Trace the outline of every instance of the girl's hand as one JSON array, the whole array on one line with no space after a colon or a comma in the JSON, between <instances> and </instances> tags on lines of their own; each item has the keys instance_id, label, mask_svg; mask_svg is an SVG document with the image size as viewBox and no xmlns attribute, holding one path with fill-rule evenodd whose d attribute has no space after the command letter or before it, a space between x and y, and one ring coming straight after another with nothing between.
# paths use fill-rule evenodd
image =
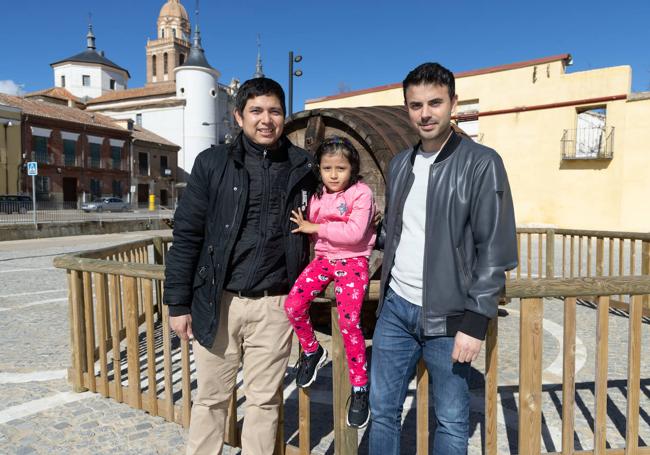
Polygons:
<instances>
[{"instance_id":1,"label":"girl's hand","mask_svg":"<svg viewBox=\"0 0 650 455\"><path fill-rule=\"evenodd\" d=\"M312 223L304 219L301 210L292 210L292 214L290 220L298 225L298 227L290 232L294 233L298 233L313 234L318 232L319 228L319 224Z\"/></svg>"}]
</instances>

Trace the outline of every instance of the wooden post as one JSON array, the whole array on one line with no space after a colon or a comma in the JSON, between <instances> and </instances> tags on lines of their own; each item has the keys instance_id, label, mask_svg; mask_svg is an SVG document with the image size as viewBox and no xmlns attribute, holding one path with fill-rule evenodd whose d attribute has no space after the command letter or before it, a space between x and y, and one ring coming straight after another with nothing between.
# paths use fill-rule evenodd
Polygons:
<instances>
[{"instance_id":1,"label":"wooden post","mask_svg":"<svg viewBox=\"0 0 650 455\"><path fill-rule=\"evenodd\" d=\"M85 339L86 339L86 359L87 385L90 391L96 392L95 369L94 370L95 356L95 337L94 314L93 302L92 281L90 272L82 272L83 287L84 299L83 297L84 307Z\"/></svg>"},{"instance_id":2,"label":"wooden post","mask_svg":"<svg viewBox=\"0 0 650 455\"><path fill-rule=\"evenodd\" d=\"M154 317L153 312L154 308L153 297L153 282L149 279L142 280L143 302L145 314L147 355L148 402L148 412L154 416L158 416L157 384L155 359L156 361L155 348Z\"/></svg>"},{"instance_id":3,"label":"wooden post","mask_svg":"<svg viewBox=\"0 0 650 455\"><path fill-rule=\"evenodd\" d=\"M596 346L596 358L595 397L596 405L594 429L594 455L606 454L607 406L607 386L608 364L608 339L609 297L597 297L597 308Z\"/></svg>"},{"instance_id":4,"label":"wooden post","mask_svg":"<svg viewBox=\"0 0 650 455\"><path fill-rule=\"evenodd\" d=\"M182 394L181 398L182 404L182 424L184 428L189 428L192 402L191 401L191 391L190 366L189 341L181 340L181 358L182 380Z\"/></svg>"},{"instance_id":5,"label":"wooden post","mask_svg":"<svg viewBox=\"0 0 650 455\"><path fill-rule=\"evenodd\" d=\"M141 409L142 405L141 394L141 387L139 345L137 286L136 278L124 276L125 294L125 316L127 351L128 377L128 385L129 405L137 409Z\"/></svg>"},{"instance_id":6,"label":"wooden post","mask_svg":"<svg viewBox=\"0 0 650 455\"><path fill-rule=\"evenodd\" d=\"M520 339L519 404L520 413L519 418L519 435L518 442L520 455L537 455L541 453L541 387L542 365L542 318L543 312L542 299L521 299Z\"/></svg>"},{"instance_id":7,"label":"wooden post","mask_svg":"<svg viewBox=\"0 0 650 455\"><path fill-rule=\"evenodd\" d=\"M489 321L486 338L485 395L485 441L486 455L497 455L497 414L498 378L498 316Z\"/></svg>"},{"instance_id":8,"label":"wooden post","mask_svg":"<svg viewBox=\"0 0 650 455\"><path fill-rule=\"evenodd\" d=\"M626 444L625 455L637 454L638 450L639 414L640 384L641 339L642 296L633 296L630 305L629 326L628 359L627 406Z\"/></svg>"},{"instance_id":9,"label":"wooden post","mask_svg":"<svg viewBox=\"0 0 650 455\"><path fill-rule=\"evenodd\" d=\"M310 445L310 388L298 388L298 406L299 416L298 420L299 434L299 455L307 455L311 454ZM298 354L302 354L302 348L301 347Z\"/></svg>"},{"instance_id":10,"label":"wooden post","mask_svg":"<svg viewBox=\"0 0 650 455\"><path fill-rule=\"evenodd\" d=\"M417 455L427 455L429 452L428 444L429 434L429 374L423 359L420 359L417 366L417 374L416 409L417 418L416 431L416 445Z\"/></svg>"},{"instance_id":11,"label":"wooden post","mask_svg":"<svg viewBox=\"0 0 650 455\"><path fill-rule=\"evenodd\" d=\"M72 358L73 372L72 376L73 388L74 392L83 392L88 390L85 385L84 380L84 373L87 369L86 347L85 338L84 315L83 288L82 283L81 272L68 270L69 294L69 298L71 321L71 338Z\"/></svg>"},{"instance_id":12,"label":"wooden post","mask_svg":"<svg viewBox=\"0 0 650 455\"><path fill-rule=\"evenodd\" d=\"M575 398L575 357L576 335L576 298L566 298L564 301L564 324L563 347L563 373L562 396L562 455L572 455L574 452L574 424L575 416L574 412Z\"/></svg>"},{"instance_id":13,"label":"wooden post","mask_svg":"<svg viewBox=\"0 0 650 455\"><path fill-rule=\"evenodd\" d=\"M340 332L337 309L335 303L331 308L332 345L333 395L334 430L335 442L335 455L356 455L358 450L357 430L348 427L346 421L346 405L351 389L351 385L349 381L348 370L342 337Z\"/></svg>"},{"instance_id":14,"label":"wooden post","mask_svg":"<svg viewBox=\"0 0 650 455\"><path fill-rule=\"evenodd\" d=\"M225 442L229 445L233 447L240 447L241 445L238 423L237 416L237 390L235 386L228 406L228 416L226 422Z\"/></svg>"},{"instance_id":15,"label":"wooden post","mask_svg":"<svg viewBox=\"0 0 650 455\"><path fill-rule=\"evenodd\" d=\"M164 305L162 312L163 347L163 360L164 382L164 391L165 403L166 405L164 410L167 420L175 422L174 408L172 374L171 345L171 330L169 324L169 310L167 305Z\"/></svg>"},{"instance_id":16,"label":"wooden post","mask_svg":"<svg viewBox=\"0 0 650 455\"><path fill-rule=\"evenodd\" d=\"M106 274L100 273L94 274L97 300L97 314L99 346L100 385L99 392L105 397L109 396L108 378L107 369L107 354L108 326L107 321L108 313L108 291Z\"/></svg>"},{"instance_id":17,"label":"wooden post","mask_svg":"<svg viewBox=\"0 0 650 455\"><path fill-rule=\"evenodd\" d=\"M646 276L650 276L650 242L646 241L643 241L642 246L642 275ZM647 294L642 297L642 304L645 309L650 311L650 298Z\"/></svg>"},{"instance_id":18,"label":"wooden post","mask_svg":"<svg viewBox=\"0 0 650 455\"><path fill-rule=\"evenodd\" d=\"M604 238L598 237L596 240L596 276L603 276L604 272Z\"/></svg>"},{"instance_id":19,"label":"wooden post","mask_svg":"<svg viewBox=\"0 0 650 455\"><path fill-rule=\"evenodd\" d=\"M554 278L555 244L555 235L553 229L547 229L546 234L546 278Z\"/></svg>"},{"instance_id":20,"label":"wooden post","mask_svg":"<svg viewBox=\"0 0 650 455\"><path fill-rule=\"evenodd\" d=\"M280 402L278 418L278 422L276 430L276 437L275 446L274 450L273 455L286 455L286 445L284 431L284 426L285 422L284 411L283 385L281 384L277 392L276 392L280 398Z\"/></svg>"},{"instance_id":21,"label":"wooden post","mask_svg":"<svg viewBox=\"0 0 650 455\"><path fill-rule=\"evenodd\" d=\"M120 276L111 274L109 277L109 282L111 309L111 326L112 348L114 384L115 391L114 396L117 402L123 402L123 396L121 380L121 358L120 337L121 321L120 317L121 311L120 309L122 304L121 299Z\"/></svg>"}]
</instances>

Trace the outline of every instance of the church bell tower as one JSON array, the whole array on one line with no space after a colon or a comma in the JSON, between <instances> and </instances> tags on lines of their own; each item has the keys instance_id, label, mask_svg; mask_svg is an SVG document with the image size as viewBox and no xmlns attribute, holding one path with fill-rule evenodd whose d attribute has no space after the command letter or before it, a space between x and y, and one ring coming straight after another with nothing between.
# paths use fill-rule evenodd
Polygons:
<instances>
[{"instance_id":1,"label":"church bell tower","mask_svg":"<svg viewBox=\"0 0 650 455\"><path fill-rule=\"evenodd\" d=\"M157 39L148 41L146 48L147 85L175 81L175 74L174 69L184 63L188 57L191 45L190 40L191 27L188 15L186 10L179 0L168 0L161 8L157 22Z\"/></svg>"}]
</instances>

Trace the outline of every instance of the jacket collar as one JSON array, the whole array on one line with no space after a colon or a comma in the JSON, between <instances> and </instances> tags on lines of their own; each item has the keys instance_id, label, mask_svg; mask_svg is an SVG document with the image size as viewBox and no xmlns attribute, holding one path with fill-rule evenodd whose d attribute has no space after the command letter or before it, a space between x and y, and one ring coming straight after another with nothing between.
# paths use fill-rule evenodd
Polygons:
<instances>
[{"instance_id":1,"label":"jacket collar","mask_svg":"<svg viewBox=\"0 0 650 455\"><path fill-rule=\"evenodd\" d=\"M462 139L460 135L452 128L451 133L449 138L445 144L436 158L434 164L442 161L446 159L453 154L456 149L460 143ZM420 140L413 148L410 158L410 162L413 167L416 154L420 150L421 144Z\"/></svg>"},{"instance_id":2,"label":"jacket collar","mask_svg":"<svg viewBox=\"0 0 650 455\"><path fill-rule=\"evenodd\" d=\"M298 167L306 163L309 159L304 152L302 152L296 147L295 147L287 137L283 135L280 139L279 147L286 147L288 156L292 168ZM240 132L235 139L230 145L228 152L231 158L237 163L242 166L244 166L245 152L243 132Z\"/></svg>"}]
</instances>

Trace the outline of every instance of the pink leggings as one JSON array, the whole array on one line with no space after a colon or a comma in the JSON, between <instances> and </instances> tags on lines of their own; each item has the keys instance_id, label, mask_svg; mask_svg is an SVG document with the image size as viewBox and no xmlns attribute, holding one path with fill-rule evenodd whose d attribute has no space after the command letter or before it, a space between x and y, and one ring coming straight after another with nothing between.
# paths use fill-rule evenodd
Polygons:
<instances>
[{"instance_id":1,"label":"pink leggings","mask_svg":"<svg viewBox=\"0 0 650 455\"><path fill-rule=\"evenodd\" d=\"M323 291L332 280L334 279L339 323L348 362L350 383L354 386L364 386L368 383L365 347L365 342L360 324L360 311L368 285L368 260L364 257L359 257L344 259L328 259L319 255L303 271L292 288L285 302L285 312L296 333L304 352L311 353L319 348L309 316L309 306L313 299Z\"/></svg>"}]
</instances>

